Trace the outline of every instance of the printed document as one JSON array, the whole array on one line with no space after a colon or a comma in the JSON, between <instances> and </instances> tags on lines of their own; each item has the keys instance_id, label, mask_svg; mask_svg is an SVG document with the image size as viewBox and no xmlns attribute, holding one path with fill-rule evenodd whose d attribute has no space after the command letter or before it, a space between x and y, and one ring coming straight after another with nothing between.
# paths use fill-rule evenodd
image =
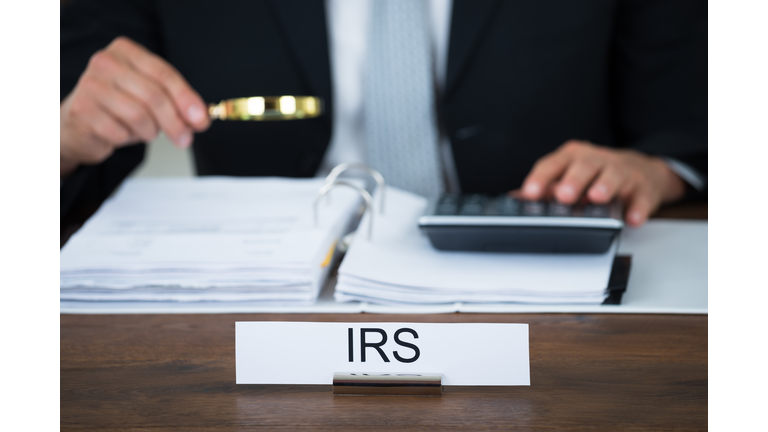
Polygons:
<instances>
[{"instance_id":1,"label":"printed document","mask_svg":"<svg viewBox=\"0 0 768 432\"><path fill-rule=\"evenodd\" d=\"M617 248L616 242L605 254L537 254L482 252L457 252L436 250L419 230L417 220L427 209L427 199L395 188L389 187L386 192L386 214L373 214L373 232L370 241L366 235L372 217L368 213L363 217L354 240L340 266L335 298L339 301L358 300L381 304L485 303L498 302L568 304L600 304L607 296L607 288L613 261Z\"/></svg>"},{"instance_id":2,"label":"printed document","mask_svg":"<svg viewBox=\"0 0 768 432\"><path fill-rule=\"evenodd\" d=\"M314 301L327 273L336 242L346 229L362 203L354 190L332 189L318 207L318 225L314 226L314 201L324 182L320 179L198 177L189 179L129 179L70 240L60 252L60 300L97 301Z\"/></svg>"}]
</instances>

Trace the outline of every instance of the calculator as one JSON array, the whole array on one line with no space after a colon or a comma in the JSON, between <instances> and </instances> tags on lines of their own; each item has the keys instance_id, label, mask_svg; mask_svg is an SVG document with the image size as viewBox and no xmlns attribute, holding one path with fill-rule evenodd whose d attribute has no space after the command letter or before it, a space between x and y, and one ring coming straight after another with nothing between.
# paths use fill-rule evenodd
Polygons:
<instances>
[{"instance_id":1,"label":"calculator","mask_svg":"<svg viewBox=\"0 0 768 432\"><path fill-rule=\"evenodd\" d=\"M566 205L553 200L532 201L507 195L495 196L472 194L465 195L445 194L432 204L427 213L418 220L419 227L436 249L451 251L522 252L529 253L605 253L624 226L621 203L617 200L605 205L598 205L583 202L575 205Z\"/></svg>"}]
</instances>

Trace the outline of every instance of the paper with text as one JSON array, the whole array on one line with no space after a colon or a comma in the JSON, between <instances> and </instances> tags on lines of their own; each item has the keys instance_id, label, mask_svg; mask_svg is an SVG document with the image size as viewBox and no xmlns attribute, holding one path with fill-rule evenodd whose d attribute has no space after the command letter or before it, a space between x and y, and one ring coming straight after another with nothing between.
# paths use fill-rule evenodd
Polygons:
<instances>
[{"instance_id":1,"label":"paper with text","mask_svg":"<svg viewBox=\"0 0 768 432\"><path fill-rule=\"evenodd\" d=\"M530 385L528 324L516 324L357 323L270 322L236 322L236 384L332 384L334 372L391 373L443 373L443 385Z\"/></svg>"},{"instance_id":2,"label":"paper with text","mask_svg":"<svg viewBox=\"0 0 768 432\"><path fill-rule=\"evenodd\" d=\"M127 181L62 249L60 257L60 299L68 301L174 301L178 302L227 301L307 302L315 300L329 268L327 263L329 254L359 208L360 199L354 191L341 189L331 191L320 209L317 227L313 218L313 203L324 180L318 179L201 177L186 179L135 179Z\"/></svg>"}]
</instances>

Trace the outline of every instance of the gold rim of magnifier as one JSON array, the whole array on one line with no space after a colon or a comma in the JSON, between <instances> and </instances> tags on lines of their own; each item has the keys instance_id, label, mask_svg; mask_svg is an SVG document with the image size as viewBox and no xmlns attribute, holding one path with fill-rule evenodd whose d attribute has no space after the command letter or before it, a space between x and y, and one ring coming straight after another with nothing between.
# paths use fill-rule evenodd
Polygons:
<instances>
[{"instance_id":1,"label":"gold rim of magnifier","mask_svg":"<svg viewBox=\"0 0 768 432\"><path fill-rule=\"evenodd\" d=\"M323 102L321 98L312 96L261 96L223 100L217 104L210 104L208 108L211 120L262 121L306 119L320 116L323 112Z\"/></svg>"}]
</instances>

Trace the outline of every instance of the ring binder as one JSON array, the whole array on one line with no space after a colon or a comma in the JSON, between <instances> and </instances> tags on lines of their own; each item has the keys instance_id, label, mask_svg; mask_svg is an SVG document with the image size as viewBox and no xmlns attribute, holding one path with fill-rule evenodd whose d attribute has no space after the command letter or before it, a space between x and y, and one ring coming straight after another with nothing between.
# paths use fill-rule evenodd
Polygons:
<instances>
[{"instance_id":1,"label":"ring binder","mask_svg":"<svg viewBox=\"0 0 768 432\"><path fill-rule=\"evenodd\" d=\"M380 191L380 206L379 213L384 215L384 207L386 184L384 178L380 173L380 172L362 163L341 163L333 168L330 173L326 176L325 183L333 183L342 173L351 169L359 169L366 172L375 180Z\"/></svg>"},{"instance_id":2,"label":"ring binder","mask_svg":"<svg viewBox=\"0 0 768 432\"><path fill-rule=\"evenodd\" d=\"M314 203L314 226L318 228L318 204L323 197L332 189L337 186L344 186L352 188L360 194L363 198L365 200L366 210L370 211L371 215L368 232L368 240L370 241L372 237L373 211L372 198L370 194L363 188L352 183L341 180L337 180L330 183L326 183L319 191Z\"/></svg>"},{"instance_id":3,"label":"ring binder","mask_svg":"<svg viewBox=\"0 0 768 432\"><path fill-rule=\"evenodd\" d=\"M333 379L333 395L377 395L400 396L432 396L441 397L443 392L442 379L442 373L421 373L417 374L399 373L359 373L335 372Z\"/></svg>"}]
</instances>

